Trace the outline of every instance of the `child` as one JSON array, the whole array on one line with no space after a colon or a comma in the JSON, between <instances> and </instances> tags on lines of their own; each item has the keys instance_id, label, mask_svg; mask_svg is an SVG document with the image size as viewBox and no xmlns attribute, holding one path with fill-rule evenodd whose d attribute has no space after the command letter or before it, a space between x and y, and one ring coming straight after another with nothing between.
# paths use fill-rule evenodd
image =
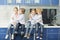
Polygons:
<instances>
[{"instance_id":1,"label":"child","mask_svg":"<svg viewBox=\"0 0 60 40\"><path fill-rule=\"evenodd\" d=\"M11 28L13 27L13 29L16 24L18 19L18 8L16 7L15 6L13 10L14 12L11 17L10 26L8 29L7 35L6 35L5 39L9 38L8 37L8 33L9 33ZM13 38L13 32L12 34L12 40Z\"/></svg>"},{"instance_id":2,"label":"child","mask_svg":"<svg viewBox=\"0 0 60 40\"><path fill-rule=\"evenodd\" d=\"M13 12L14 10L14 14L12 14L11 19L11 23L12 25L16 25L18 18L18 8L16 7L15 6Z\"/></svg>"},{"instance_id":3,"label":"child","mask_svg":"<svg viewBox=\"0 0 60 40\"><path fill-rule=\"evenodd\" d=\"M29 20L27 24L27 26L26 33L24 37L28 37L26 38L29 39L30 35L31 32L35 23L36 13L36 9L31 9L30 11ZM28 28L30 28L29 33L28 32Z\"/></svg>"},{"instance_id":4,"label":"child","mask_svg":"<svg viewBox=\"0 0 60 40\"><path fill-rule=\"evenodd\" d=\"M42 14L42 9L38 8L36 9L37 13L36 16L37 14L36 18L37 16L36 21L36 35L38 39L39 37L38 34L37 36L39 25L41 29L41 35L39 36L42 36L43 28L44 23L43 25ZM40 37L41 40L43 38L41 37Z\"/></svg>"},{"instance_id":5,"label":"child","mask_svg":"<svg viewBox=\"0 0 60 40\"><path fill-rule=\"evenodd\" d=\"M20 8L19 11L18 23L17 23L16 27L16 31L19 31L19 28L23 29L21 30L23 31L25 27L25 16L24 12L25 14L25 9L24 8Z\"/></svg>"}]
</instances>

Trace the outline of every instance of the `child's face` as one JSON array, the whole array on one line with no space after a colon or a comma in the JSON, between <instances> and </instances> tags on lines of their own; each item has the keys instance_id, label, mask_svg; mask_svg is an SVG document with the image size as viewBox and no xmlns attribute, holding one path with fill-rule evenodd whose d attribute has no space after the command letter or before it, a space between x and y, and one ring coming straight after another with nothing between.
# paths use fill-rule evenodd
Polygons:
<instances>
[{"instance_id":1,"label":"child's face","mask_svg":"<svg viewBox=\"0 0 60 40\"><path fill-rule=\"evenodd\" d=\"M22 10L20 8L18 12L20 13L18 14L23 14Z\"/></svg>"},{"instance_id":2,"label":"child's face","mask_svg":"<svg viewBox=\"0 0 60 40\"><path fill-rule=\"evenodd\" d=\"M14 9L14 13L18 13L18 10L16 9Z\"/></svg>"},{"instance_id":3,"label":"child's face","mask_svg":"<svg viewBox=\"0 0 60 40\"><path fill-rule=\"evenodd\" d=\"M35 10L32 10L31 13L34 14L36 13Z\"/></svg>"},{"instance_id":4,"label":"child's face","mask_svg":"<svg viewBox=\"0 0 60 40\"><path fill-rule=\"evenodd\" d=\"M36 10L38 14L41 14L42 11L40 10Z\"/></svg>"}]
</instances>

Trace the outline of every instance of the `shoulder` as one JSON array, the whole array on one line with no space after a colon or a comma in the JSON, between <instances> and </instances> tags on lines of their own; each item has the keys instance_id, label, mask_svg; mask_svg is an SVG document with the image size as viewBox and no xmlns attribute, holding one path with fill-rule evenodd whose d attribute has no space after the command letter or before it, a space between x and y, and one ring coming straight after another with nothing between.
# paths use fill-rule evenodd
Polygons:
<instances>
[{"instance_id":1,"label":"shoulder","mask_svg":"<svg viewBox=\"0 0 60 40\"><path fill-rule=\"evenodd\" d=\"M37 16L43 16L41 14Z\"/></svg>"},{"instance_id":2,"label":"shoulder","mask_svg":"<svg viewBox=\"0 0 60 40\"><path fill-rule=\"evenodd\" d=\"M22 14L22 16L25 16L25 14Z\"/></svg>"},{"instance_id":3,"label":"shoulder","mask_svg":"<svg viewBox=\"0 0 60 40\"><path fill-rule=\"evenodd\" d=\"M20 15L20 17L25 17L25 14L21 14L23 15Z\"/></svg>"}]
</instances>

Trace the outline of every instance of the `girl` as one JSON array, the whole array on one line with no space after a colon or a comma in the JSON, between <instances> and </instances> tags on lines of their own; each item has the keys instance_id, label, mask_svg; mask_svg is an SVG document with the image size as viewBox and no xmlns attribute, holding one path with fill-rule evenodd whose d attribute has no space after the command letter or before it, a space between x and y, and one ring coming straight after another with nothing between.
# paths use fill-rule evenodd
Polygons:
<instances>
[{"instance_id":1,"label":"girl","mask_svg":"<svg viewBox=\"0 0 60 40\"><path fill-rule=\"evenodd\" d=\"M43 27L44 23L43 25L42 14L42 9L38 8L36 9L37 13L36 16L37 14L36 18L37 16L36 21L36 25L35 23L36 27L36 38L39 38L38 33L37 35L38 31L39 26L41 28L41 32L40 39L42 39L42 37Z\"/></svg>"},{"instance_id":2,"label":"girl","mask_svg":"<svg viewBox=\"0 0 60 40\"><path fill-rule=\"evenodd\" d=\"M26 26L27 26L26 33L24 37L28 37L26 38L29 39L30 35L31 32L35 23L36 13L36 9L31 9L30 12L29 19ZM28 31L29 27L30 29L28 33Z\"/></svg>"},{"instance_id":3,"label":"girl","mask_svg":"<svg viewBox=\"0 0 60 40\"><path fill-rule=\"evenodd\" d=\"M8 37L8 33L9 33L11 28L13 27L13 29L16 24L18 19L18 8L16 7L15 6L13 10L14 12L11 17L10 26L8 29L7 35L6 35L5 39L9 38ZM13 38L13 32L12 34L12 40Z\"/></svg>"}]
</instances>

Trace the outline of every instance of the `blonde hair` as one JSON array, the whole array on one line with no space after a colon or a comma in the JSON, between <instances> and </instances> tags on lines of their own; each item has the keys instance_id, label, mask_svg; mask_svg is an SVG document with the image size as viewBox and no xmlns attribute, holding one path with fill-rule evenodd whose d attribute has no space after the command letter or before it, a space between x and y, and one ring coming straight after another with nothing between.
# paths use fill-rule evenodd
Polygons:
<instances>
[{"instance_id":1,"label":"blonde hair","mask_svg":"<svg viewBox=\"0 0 60 40\"><path fill-rule=\"evenodd\" d=\"M42 12L44 10L40 8L36 8L36 11L38 11Z\"/></svg>"},{"instance_id":2,"label":"blonde hair","mask_svg":"<svg viewBox=\"0 0 60 40\"><path fill-rule=\"evenodd\" d=\"M14 10L15 8L18 12L18 7L14 7Z\"/></svg>"}]
</instances>

